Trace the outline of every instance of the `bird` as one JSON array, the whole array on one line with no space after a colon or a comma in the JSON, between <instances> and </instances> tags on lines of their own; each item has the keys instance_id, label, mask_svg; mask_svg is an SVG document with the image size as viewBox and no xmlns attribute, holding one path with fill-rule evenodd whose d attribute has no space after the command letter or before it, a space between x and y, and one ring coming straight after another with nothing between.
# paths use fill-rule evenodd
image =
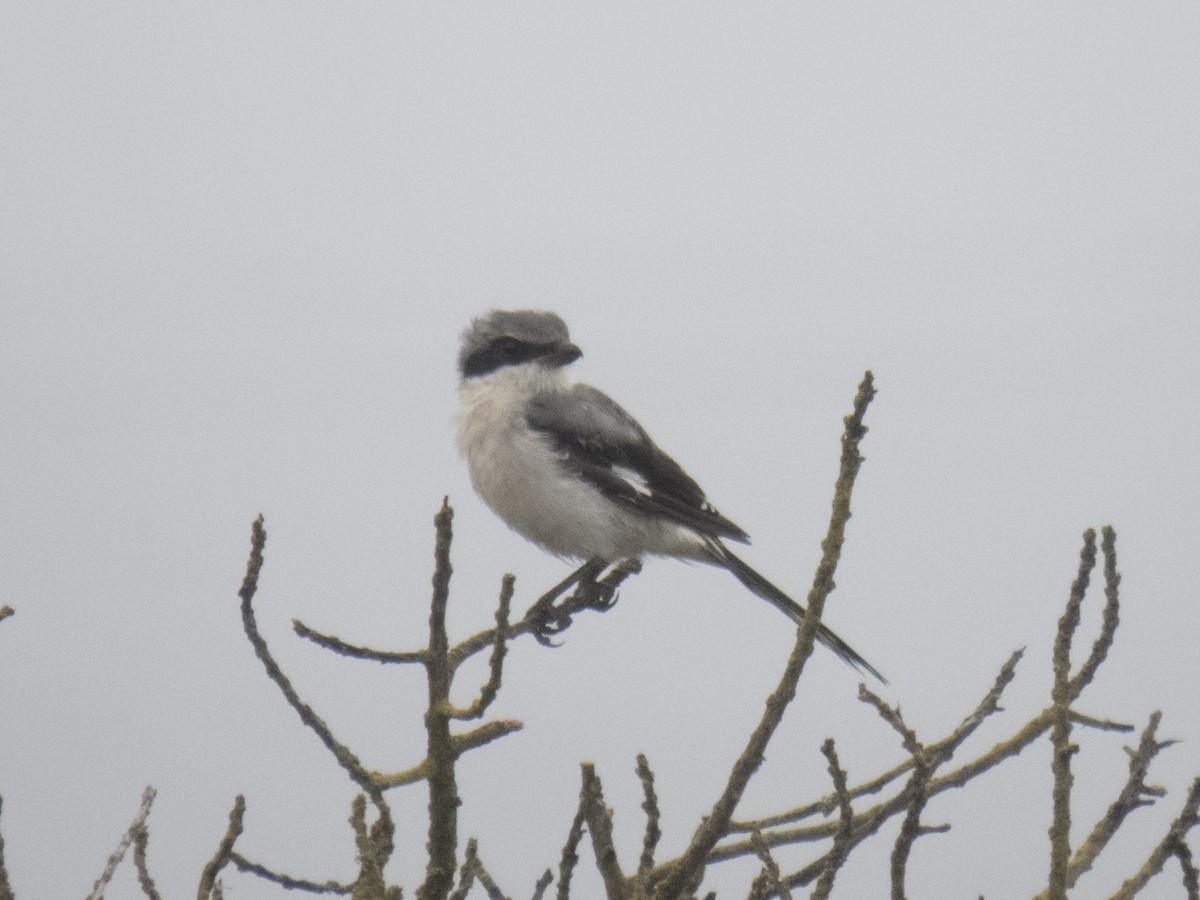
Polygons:
<instances>
[{"instance_id":1,"label":"bird","mask_svg":"<svg viewBox=\"0 0 1200 900\"><path fill-rule=\"evenodd\" d=\"M799 626L806 610L731 551L726 542L749 543L748 533L712 506L701 487L674 459L658 447L634 417L598 388L570 380L566 369L582 356L563 319L551 310L492 310L473 319L462 333L458 362L459 371L457 445L478 496L513 530L556 557L580 561L593 574L609 564L651 556L697 561L726 569L752 593L772 604ZM821 623L815 638L852 666L886 683L885 677L833 631Z\"/></svg>"}]
</instances>

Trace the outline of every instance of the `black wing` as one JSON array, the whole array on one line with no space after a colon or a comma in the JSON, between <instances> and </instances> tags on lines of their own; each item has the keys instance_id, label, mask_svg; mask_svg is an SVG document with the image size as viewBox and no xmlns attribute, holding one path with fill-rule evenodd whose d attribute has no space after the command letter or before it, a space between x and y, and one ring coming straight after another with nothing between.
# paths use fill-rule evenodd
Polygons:
<instances>
[{"instance_id":1,"label":"black wing","mask_svg":"<svg viewBox=\"0 0 1200 900\"><path fill-rule=\"evenodd\" d=\"M527 421L533 429L545 435L562 456L565 465L610 498L649 515L671 519L704 535L748 542L748 535L706 501L703 490L674 460L658 448L637 421L603 392L581 383L565 393L547 393L533 398L527 410Z\"/></svg>"}]
</instances>

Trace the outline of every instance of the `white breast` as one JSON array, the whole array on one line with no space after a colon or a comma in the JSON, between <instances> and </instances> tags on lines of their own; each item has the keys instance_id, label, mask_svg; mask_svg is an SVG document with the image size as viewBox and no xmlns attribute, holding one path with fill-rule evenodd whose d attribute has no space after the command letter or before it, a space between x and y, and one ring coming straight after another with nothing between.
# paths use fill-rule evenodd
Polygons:
<instances>
[{"instance_id":1,"label":"white breast","mask_svg":"<svg viewBox=\"0 0 1200 900\"><path fill-rule=\"evenodd\" d=\"M467 461L473 486L482 499L514 530L555 554L583 559L589 555L586 536L580 534L563 496L581 488L559 472L559 461L547 443L528 427L525 420L526 401L540 388L554 389L552 377L560 374L536 365L511 366L464 382L459 393L458 448Z\"/></svg>"},{"instance_id":2,"label":"white breast","mask_svg":"<svg viewBox=\"0 0 1200 900\"><path fill-rule=\"evenodd\" d=\"M464 382L459 390L458 449L467 461L472 483L478 494L511 528L553 554L574 559L599 558L613 560L649 554L696 556L697 536L688 529L655 520L614 503L563 466L563 460L545 437L529 428L524 415L529 399L540 391L566 390L568 386L561 372L533 364L508 367Z\"/></svg>"}]
</instances>

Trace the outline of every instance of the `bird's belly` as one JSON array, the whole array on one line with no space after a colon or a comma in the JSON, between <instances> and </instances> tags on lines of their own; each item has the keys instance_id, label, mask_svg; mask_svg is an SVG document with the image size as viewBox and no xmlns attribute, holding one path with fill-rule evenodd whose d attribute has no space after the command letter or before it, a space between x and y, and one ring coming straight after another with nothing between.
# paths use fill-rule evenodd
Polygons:
<instances>
[{"instance_id":1,"label":"bird's belly","mask_svg":"<svg viewBox=\"0 0 1200 900\"><path fill-rule=\"evenodd\" d=\"M612 560L648 555L689 555L697 547L696 534L675 524L650 518L630 507L615 503L566 468L558 455L535 432L491 432L466 452L472 485L481 497L512 529L552 554L571 559L598 558Z\"/></svg>"},{"instance_id":2,"label":"bird's belly","mask_svg":"<svg viewBox=\"0 0 1200 900\"><path fill-rule=\"evenodd\" d=\"M489 435L477 450L468 454L468 465L473 486L480 496L512 529L555 555L582 559L595 555L610 558L603 536L610 528L602 513L601 499L594 490L565 471L552 451L535 434Z\"/></svg>"},{"instance_id":3,"label":"bird's belly","mask_svg":"<svg viewBox=\"0 0 1200 900\"><path fill-rule=\"evenodd\" d=\"M457 446L467 462L472 484L478 494L509 527L551 553L565 558L614 560L645 555L663 555L705 558L702 541L692 529L648 515L629 505L612 500L568 468L550 443L526 425L522 409L523 392L486 390L483 384L468 384L461 388Z\"/></svg>"}]
</instances>

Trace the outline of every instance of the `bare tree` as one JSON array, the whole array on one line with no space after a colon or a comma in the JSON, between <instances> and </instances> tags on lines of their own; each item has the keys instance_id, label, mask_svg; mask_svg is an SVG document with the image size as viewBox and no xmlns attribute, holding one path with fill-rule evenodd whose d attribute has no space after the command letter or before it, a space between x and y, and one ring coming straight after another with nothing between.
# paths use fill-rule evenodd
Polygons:
<instances>
[{"instance_id":1,"label":"bare tree","mask_svg":"<svg viewBox=\"0 0 1200 900\"><path fill-rule=\"evenodd\" d=\"M637 863L620 859L600 776L591 763L582 763L579 802L556 863L530 889L534 900L544 899L553 884L558 900L569 900L577 867L589 855L611 900L688 900L702 895L706 872L730 860L756 858L760 871L745 888L748 898L789 900L810 884L814 899L832 896L839 871L853 852L895 817L901 821L890 859L891 896L904 899L907 867L918 837L950 827L922 821L929 800L944 791L965 786L1048 735L1053 779L1047 886L1037 897L1061 900L1093 865L1130 814L1167 794L1147 781L1154 757L1171 742L1157 739L1162 713L1153 712L1129 756L1129 779L1079 847L1071 848L1072 761L1082 729L1130 732L1134 727L1083 714L1075 706L1105 662L1119 623L1119 577L1113 528L1085 532L1076 576L1056 633L1050 703L993 746L964 755L960 752L986 719L1001 714L1000 699L1014 676L1023 651L1012 652L974 709L947 736L922 740L895 708L861 685L859 699L873 707L904 753L889 770L851 787L831 737L820 748L828 764L832 789L823 796L761 818L740 821L733 816L802 678L840 559L873 387L868 371L847 417L829 524L807 599L808 612L763 714L682 853L670 859L657 860L661 818L651 767L641 754L635 768L643 790L644 834ZM226 831L198 881L199 900L222 897L221 875L229 869L293 890L371 900L399 900L403 892L385 877L396 835L387 793L424 782L429 796L425 875L414 895L422 900L464 900L474 892L495 900L507 896L482 859L474 837L463 845L459 831L458 758L522 728L518 720L484 718L502 686L505 657L516 638L529 634L544 640L547 620L560 632L581 612L610 608L618 585L639 570L636 560L619 563L606 571L579 571L541 596L517 622L510 621L516 581L508 574L501 581L494 624L453 644L445 626L451 579L452 508L445 501L434 519L436 537L428 638L420 650L387 650L358 645L294 621L294 633L340 655L387 664L421 666L429 692L424 714L425 756L393 771L370 771L299 694L273 657L257 626L253 603L264 558L266 534L261 516L253 525L250 556L240 592L243 628L269 678L359 789L349 812L359 870L352 883L300 877L247 858L236 850L247 804L240 795L233 804ZM1114 897L1132 898L1173 859L1179 864L1187 897L1200 899L1200 880L1186 837L1200 819L1200 778L1188 789L1181 811L1146 860L1117 888ZM91 893L98 899L131 845L142 891L149 898L159 897L147 865L147 819L155 793L148 787L140 808ZM1072 673L1070 658L1083 604L1101 555L1105 599L1101 628L1082 664ZM466 659L489 652L488 677L470 703L458 707L450 701L452 683ZM783 871L774 854L777 848L812 845L812 859L797 871ZM12 898L0 842L0 900Z\"/></svg>"}]
</instances>

